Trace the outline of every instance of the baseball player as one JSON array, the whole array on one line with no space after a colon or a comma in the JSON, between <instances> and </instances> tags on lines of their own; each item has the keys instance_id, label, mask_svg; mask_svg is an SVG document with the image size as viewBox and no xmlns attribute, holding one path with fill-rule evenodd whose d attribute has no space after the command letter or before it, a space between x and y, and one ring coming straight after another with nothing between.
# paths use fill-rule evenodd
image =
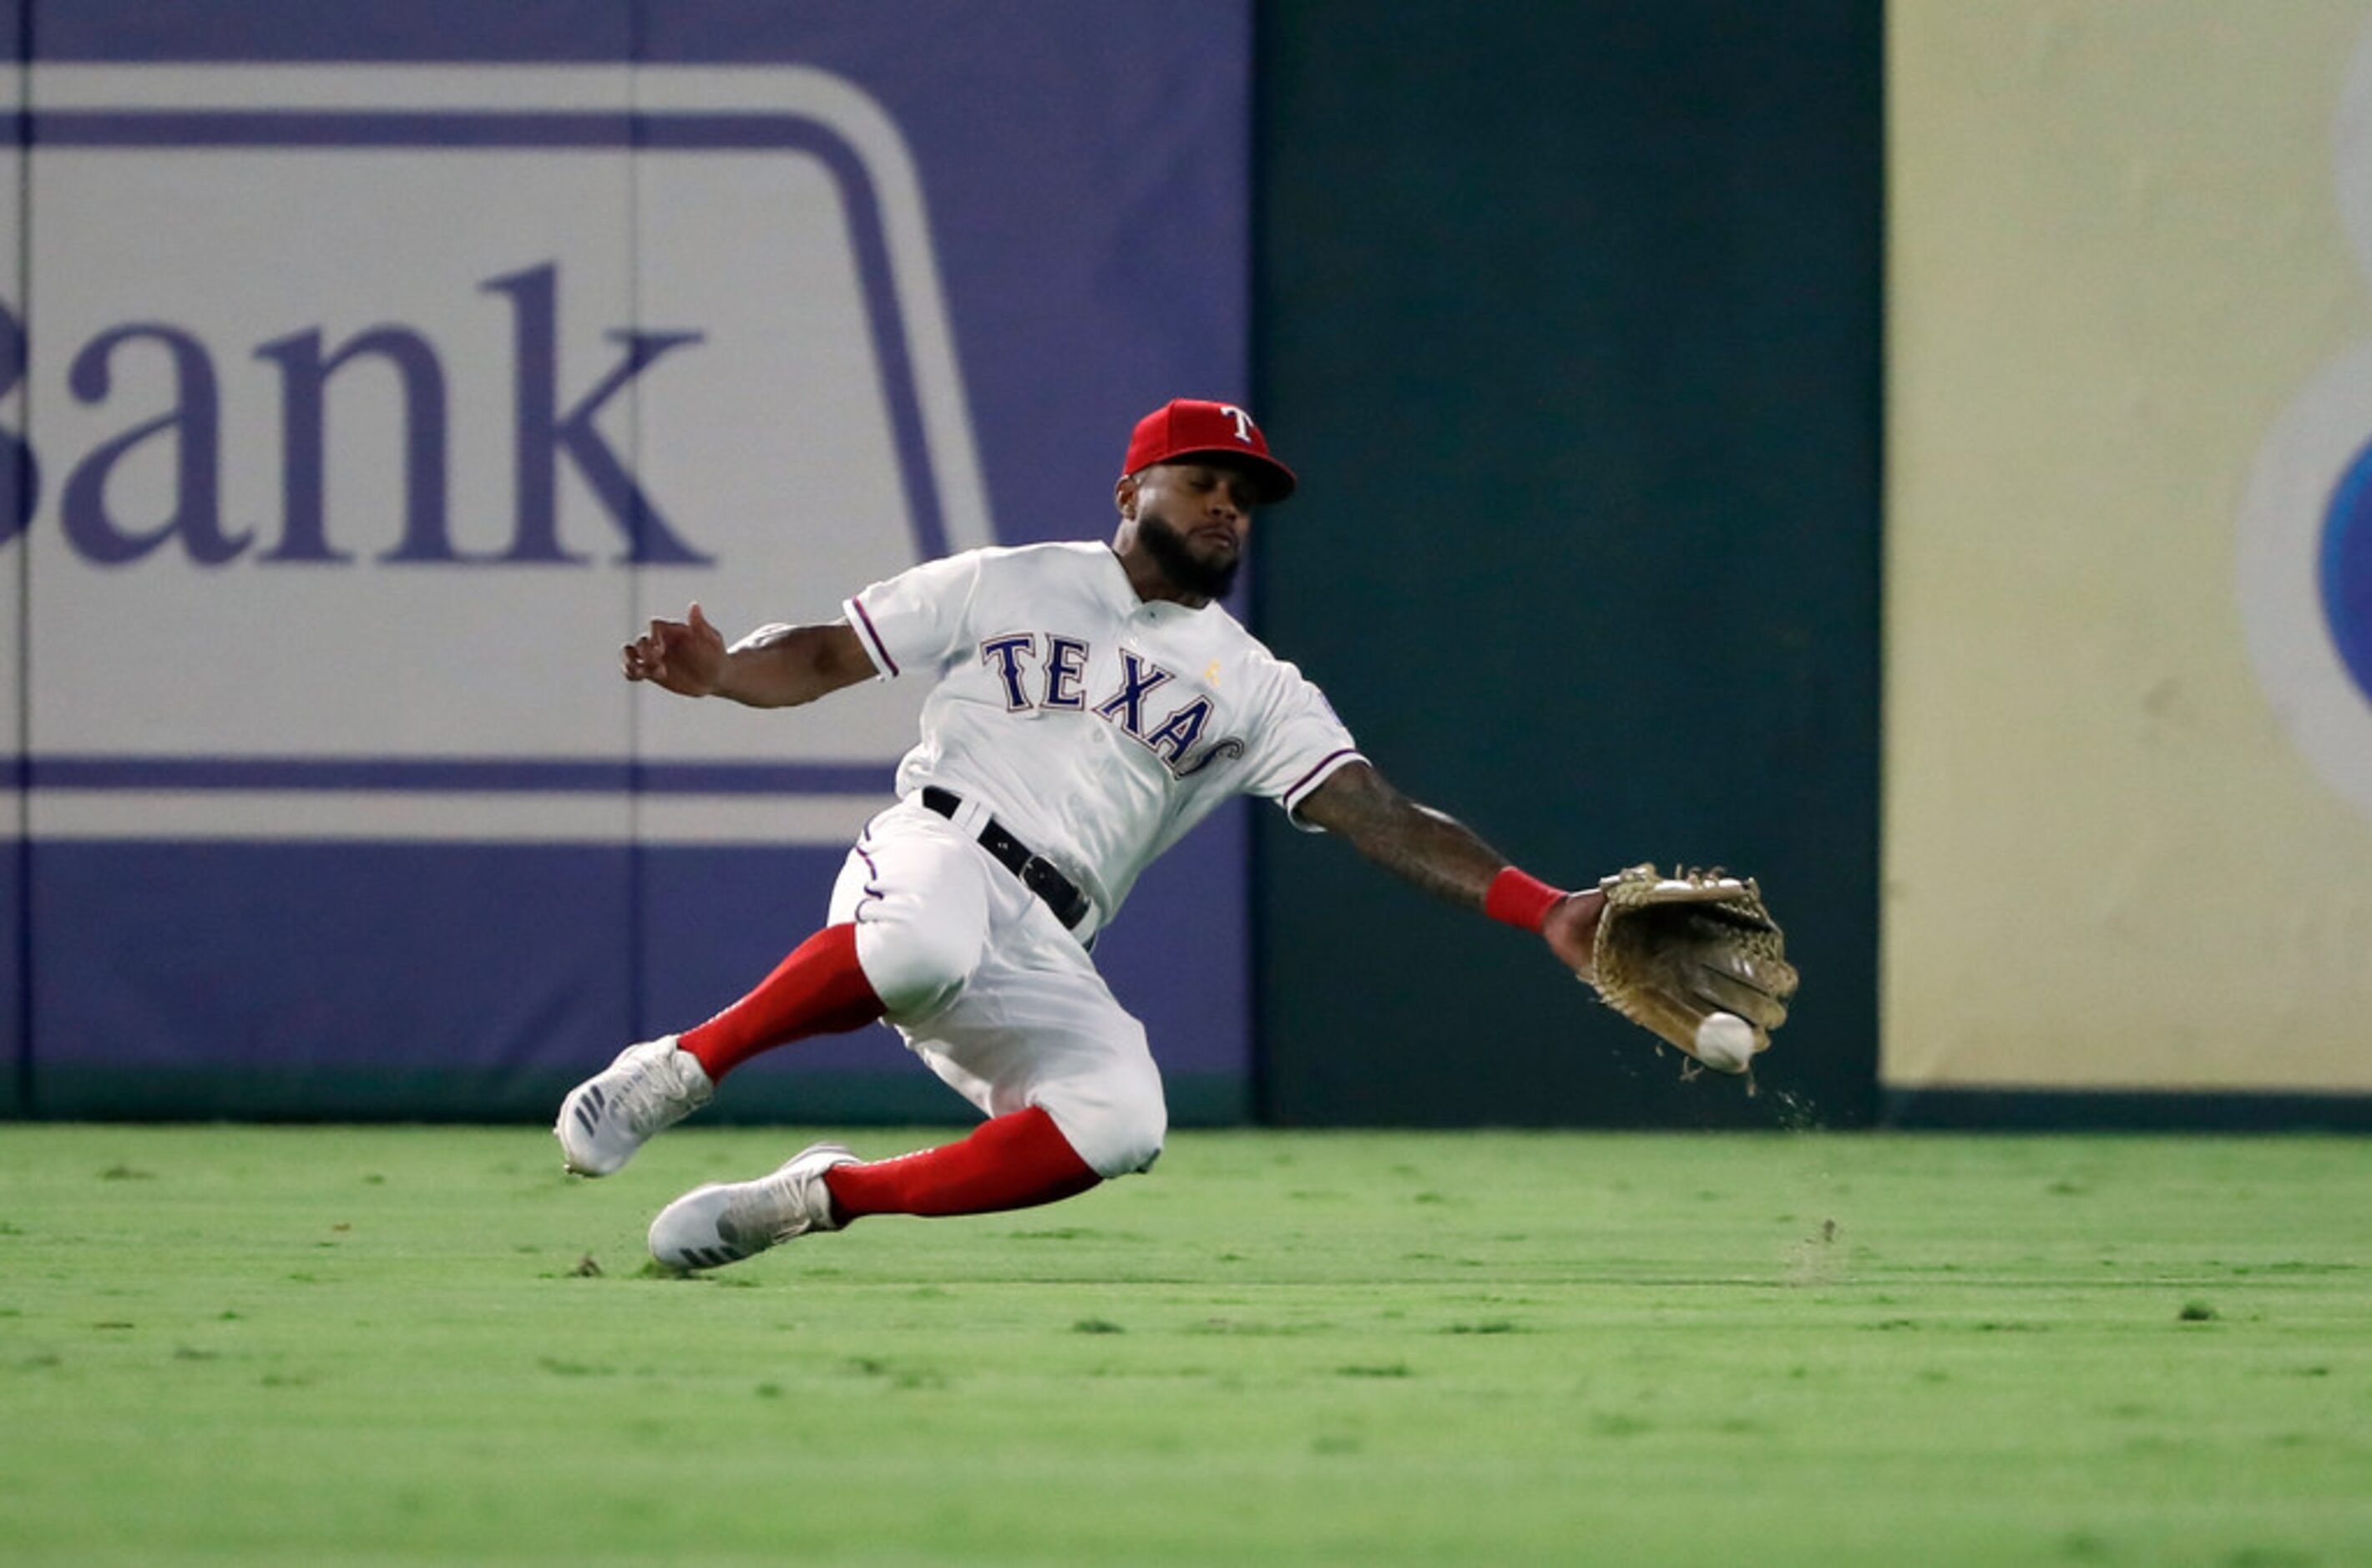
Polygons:
<instances>
[{"instance_id":1,"label":"baseball player","mask_svg":"<svg viewBox=\"0 0 2372 1568\"><path fill-rule=\"evenodd\" d=\"M935 680L891 806L865 827L832 889L826 923L748 994L700 1026L633 1046L564 1099L555 1127L569 1171L600 1177L620 1169L645 1141L705 1104L738 1063L790 1041L887 1019L923 1062L987 1118L962 1141L879 1162L820 1143L755 1180L703 1186L667 1206L649 1230L652 1254L674 1268L719 1267L796 1237L878 1214L955 1215L1047 1204L1154 1163L1168 1127L1160 1080L1142 1027L1112 996L1088 955L1145 867L1227 798L1248 792L1274 801L1300 829L1329 831L1420 888L1541 935L1558 960L1587 976L1604 894L1560 890L1519 870L1452 818L1401 796L1364 756L1316 687L1252 636L1219 604L1238 575L1255 510L1287 499L1297 482L1241 408L1180 399L1136 424L1113 494L1120 521L1111 540L980 549L924 563L855 594L831 624L763 627L729 646L695 603L683 621L658 621L622 652L626 679L763 708L804 704L867 679Z\"/></svg>"}]
</instances>

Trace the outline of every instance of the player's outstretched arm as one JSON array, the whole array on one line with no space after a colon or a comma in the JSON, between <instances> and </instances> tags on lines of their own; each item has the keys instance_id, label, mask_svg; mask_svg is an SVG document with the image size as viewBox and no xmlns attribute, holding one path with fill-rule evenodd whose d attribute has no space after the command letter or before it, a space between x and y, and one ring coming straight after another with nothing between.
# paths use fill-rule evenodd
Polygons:
<instances>
[{"instance_id":1,"label":"player's outstretched arm","mask_svg":"<svg viewBox=\"0 0 2372 1568\"><path fill-rule=\"evenodd\" d=\"M647 681L686 697L721 696L753 707L782 707L805 703L872 677L875 669L857 635L844 621L815 626L768 626L729 647L695 602L684 621L653 620L647 633L622 649L622 672L629 681Z\"/></svg>"},{"instance_id":2,"label":"player's outstretched arm","mask_svg":"<svg viewBox=\"0 0 2372 1568\"><path fill-rule=\"evenodd\" d=\"M1454 818L1405 797L1371 765L1358 761L1340 769L1299 805L1299 817L1346 840L1365 856L1428 892L1475 910L1493 912L1494 889L1513 868L1508 860ZM1560 960L1585 976L1590 972L1592 945L1604 898L1597 889L1561 895L1516 872L1515 877L1541 891L1540 908L1515 923L1538 931Z\"/></svg>"}]
</instances>

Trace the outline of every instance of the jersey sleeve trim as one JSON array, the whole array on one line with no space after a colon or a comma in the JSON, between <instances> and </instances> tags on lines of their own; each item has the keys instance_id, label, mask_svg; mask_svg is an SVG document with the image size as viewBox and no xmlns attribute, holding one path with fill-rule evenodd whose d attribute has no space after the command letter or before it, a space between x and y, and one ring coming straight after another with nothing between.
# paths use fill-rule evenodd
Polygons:
<instances>
[{"instance_id":1,"label":"jersey sleeve trim","mask_svg":"<svg viewBox=\"0 0 2372 1568\"><path fill-rule=\"evenodd\" d=\"M1367 760L1355 748L1343 748L1327 755L1279 797L1279 803L1295 826L1306 831L1323 831L1320 827L1303 821L1297 814L1299 806L1314 790L1343 767L1355 761L1363 762Z\"/></svg>"},{"instance_id":2,"label":"jersey sleeve trim","mask_svg":"<svg viewBox=\"0 0 2372 1568\"><path fill-rule=\"evenodd\" d=\"M843 609L847 611L850 625L858 632L861 643L883 678L893 679L901 675L900 668L889 652L860 598L853 596L844 602Z\"/></svg>"}]
</instances>

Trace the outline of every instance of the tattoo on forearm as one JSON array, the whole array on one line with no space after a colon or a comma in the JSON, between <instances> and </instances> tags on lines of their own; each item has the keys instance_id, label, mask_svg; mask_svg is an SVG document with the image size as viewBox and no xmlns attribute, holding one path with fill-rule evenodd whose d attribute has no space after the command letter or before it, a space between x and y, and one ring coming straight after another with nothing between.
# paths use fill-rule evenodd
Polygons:
<instances>
[{"instance_id":1,"label":"tattoo on forearm","mask_svg":"<svg viewBox=\"0 0 2372 1568\"><path fill-rule=\"evenodd\" d=\"M1365 855L1436 897L1480 907L1493 877L1507 862L1455 818L1407 799L1377 773L1342 802L1343 809L1330 825Z\"/></svg>"}]
</instances>

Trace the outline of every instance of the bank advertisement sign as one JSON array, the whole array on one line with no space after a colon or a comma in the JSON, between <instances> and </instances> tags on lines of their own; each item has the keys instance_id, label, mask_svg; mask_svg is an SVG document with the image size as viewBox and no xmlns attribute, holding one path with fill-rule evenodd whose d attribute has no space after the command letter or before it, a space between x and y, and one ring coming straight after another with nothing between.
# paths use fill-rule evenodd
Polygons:
<instances>
[{"instance_id":1,"label":"bank advertisement sign","mask_svg":"<svg viewBox=\"0 0 2372 1568\"><path fill-rule=\"evenodd\" d=\"M308 39L316 58L186 59L188 40L59 29L61 52L19 65L11 200L0 209L0 528L17 563L0 597L0 660L16 737L16 1095L41 1109L169 1109L169 1086L228 1110L460 1109L459 1085L496 1108L727 1004L820 922L831 877L913 739L924 681L885 682L790 714L679 700L619 679L618 645L695 600L730 635L765 622L831 620L847 593L923 560L984 544L1110 534L1110 483L1134 418L1172 394L1246 398L1246 27L1241 6L1181 19L1157 6L1050 6L946 52L916 46L936 6L708 29L693 6L602 61L557 12L546 61L514 21L458 38L480 61L407 59L386 40ZM1106 966L1168 1064L1225 1109L1248 1071L1240 809L1216 824L1198 862L1114 930ZM1167 106L1135 102L1106 68L1116 56L1187 50L1217 61ZM920 1072L874 1030L761 1068L774 1074ZM1047 84L1023 110L983 114L1014 71ZM213 6L228 52L270 7ZM1197 932L1194 978L1167 952L1176 931ZM1121 157L1116 122L1152 151Z\"/></svg>"}]
</instances>

